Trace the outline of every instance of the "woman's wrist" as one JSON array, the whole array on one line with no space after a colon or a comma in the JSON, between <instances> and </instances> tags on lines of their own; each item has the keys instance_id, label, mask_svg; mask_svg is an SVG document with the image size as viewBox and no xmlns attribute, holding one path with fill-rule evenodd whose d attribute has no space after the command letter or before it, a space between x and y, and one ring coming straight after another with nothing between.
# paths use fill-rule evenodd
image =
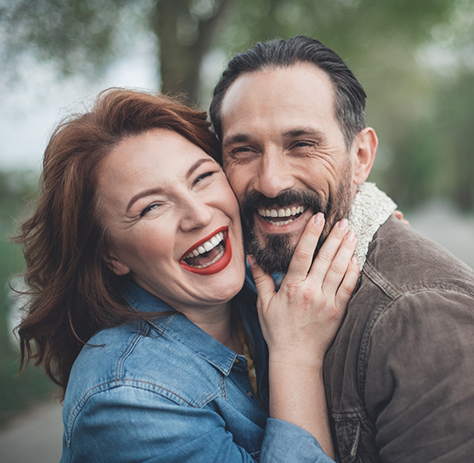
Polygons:
<instances>
[{"instance_id":1,"label":"woman's wrist","mask_svg":"<svg viewBox=\"0 0 474 463\"><path fill-rule=\"evenodd\" d=\"M282 353L270 353L269 358L269 369L273 368L284 369L285 371L298 370L305 371L309 370L313 373L319 370L322 371L324 360L324 354L316 354L306 355L300 352L292 353L290 349Z\"/></svg>"}]
</instances>

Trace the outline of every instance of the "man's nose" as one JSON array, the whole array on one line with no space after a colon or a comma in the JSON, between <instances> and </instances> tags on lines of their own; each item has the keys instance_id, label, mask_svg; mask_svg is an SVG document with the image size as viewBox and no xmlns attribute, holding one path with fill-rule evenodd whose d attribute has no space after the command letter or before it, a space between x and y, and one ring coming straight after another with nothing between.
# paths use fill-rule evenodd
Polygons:
<instances>
[{"instance_id":1,"label":"man's nose","mask_svg":"<svg viewBox=\"0 0 474 463\"><path fill-rule=\"evenodd\" d=\"M287 164L281 154L277 152L270 153L264 153L261 159L257 172L257 177L253 188L269 198L273 198L285 190L291 189L295 185L295 181Z\"/></svg>"},{"instance_id":2,"label":"man's nose","mask_svg":"<svg viewBox=\"0 0 474 463\"><path fill-rule=\"evenodd\" d=\"M180 228L185 232L193 231L193 229L206 227L211 222L213 215L213 207L199 199L189 198L182 207L182 216L180 224Z\"/></svg>"}]
</instances>

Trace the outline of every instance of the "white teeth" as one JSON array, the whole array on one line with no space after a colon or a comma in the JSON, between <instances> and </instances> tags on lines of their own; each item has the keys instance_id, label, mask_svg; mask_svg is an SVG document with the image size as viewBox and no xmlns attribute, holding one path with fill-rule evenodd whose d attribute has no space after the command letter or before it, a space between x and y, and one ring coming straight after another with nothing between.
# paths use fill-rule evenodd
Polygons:
<instances>
[{"instance_id":1,"label":"white teeth","mask_svg":"<svg viewBox=\"0 0 474 463\"><path fill-rule=\"evenodd\" d=\"M215 246L209 241L208 241L204 243L203 246L207 252L211 251Z\"/></svg>"},{"instance_id":2,"label":"white teeth","mask_svg":"<svg viewBox=\"0 0 474 463\"><path fill-rule=\"evenodd\" d=\"M224 232L219 232L207 241L203 243L193 250L187 254L184 258L189 258L196 257L200 255L210 251L217 246L222 242L224 238Z\"/></svg>"},{"instance_id":3,"label":"white teeth","mask_svg":"<svg viewBox=\"0 0 474 463\"><path fill-rule=\"evenodd\" d=\"M280 218L289 217L305 212L305 206L301 204L301 206L283 209L284 208L278 209L258 209L258 214L263 217ZM294 219L287 221L277 222L273 222L274 224L279 225L283 225L291 222Z\"/></svg>"}]
</instances>

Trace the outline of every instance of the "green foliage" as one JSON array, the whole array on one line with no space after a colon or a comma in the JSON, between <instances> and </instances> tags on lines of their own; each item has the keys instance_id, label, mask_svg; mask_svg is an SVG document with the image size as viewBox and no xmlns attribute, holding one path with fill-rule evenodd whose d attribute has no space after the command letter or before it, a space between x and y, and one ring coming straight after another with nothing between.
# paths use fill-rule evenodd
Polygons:
<instances>
[{"instance_id":1,"label":"green foliage","mask_svg":"<svg viewBox=\"0 0 474 463\"><path fill-rule=\"evenodd\" d=\"M17 217L25 210L25 199L33 199L38 180L34 172L0 172L0 427L19 409L31 405L34 401L44 397L54 391L54 385L40 369L32 366L28 367L23 374L19 376L19 350L12 342L8 321L10 313L10 293L8 282L11 275L22 271L24 267L22 253L18 246L11 244L8 239L15 231Z\"/></svg>"},{"instance_id":2,"label":"green foliage","mask_svg":"<svg viewBox=\"0 0 474 463\"><path fill-rule=\"evenodd\" d=\"M17 218L26 208L25 198L33 198L33 193L37 186L37 177L31 172L0 172L0 354L8 352L10 347L8 343L7 322L6 323L9 307L9 293L8 282L11 275L22 271L24 267L22 254L18 246L9 243L9 238L14 232Z\"/></svg>"},{"instance_id":3,"label":"green foliage","mask_svg":"<svg viewBox=\"0 0 474 463\"><path fill-rule=\"evenodd\" d=\"M473 150L474 142L474 71L460 73L455 82L448 86L444 86L441 91L437 121L438 130L436 132L439 141L437 153L437 158L440 169L450 172L451 181L446 184L444 193L453 198L459 207L464 211L474 210L474 184L472 177L474 170L474 154Z\"/></svg>"},{"instance_id":4,"label":"green foliage","mask_svg":"<svg viewBox=\"0 0 474 463\"><path fill-rule=\"evenodd\" d=\"M38 401L51 396L58 390L40 368L32 366L28 366L20 376L19 371L19 356L18 352L11 351L0 356L0 429L6 425L9 419L14 417L20 409L25 409L32 405Z\"/></svg>"},{"instance_id":5,"label":"green foliage","mask_svg":"<svg viewBox=\"0 0 474 463\"><path fill-rule=\"evenodd\" d=\"M82 0L17 0L8 2L0 11L0 25L3 30L4 54L2 61L4 65L13 64L26 53L32 54L42 61L52 61L57 63L59 71L66 75L77 73L92 73L102 70L119 52L117 45L123 45L116 34L124 32L122 13L126 16L125 24L133 21L133 9L127 8L138 4L139 8L146 6L147 0L96 0L92 1Z\"/></svg>"}]
</instances>

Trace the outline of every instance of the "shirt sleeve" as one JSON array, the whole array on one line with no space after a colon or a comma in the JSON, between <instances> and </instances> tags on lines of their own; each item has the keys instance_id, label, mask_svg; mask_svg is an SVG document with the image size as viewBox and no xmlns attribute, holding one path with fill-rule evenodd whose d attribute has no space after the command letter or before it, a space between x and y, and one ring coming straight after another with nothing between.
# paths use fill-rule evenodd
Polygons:
<instances>
[{"instance_id":1,"label":"shirt sleeve","mask_svg":"<svg viewBox=\"0 0 474 463\"><path fill-rule=\"evenodd\" d=\"M262 450L258 448L251 454L234 442L232 434L226 430L226 423L218 413L210 409L181 406L149 390L124 385L112 389L108 389L91 396L71 418L70 434L65 441L61 463L77 463L86 461L124 463L136 463L140 462L153 463L208 463L277 462L320 463L333 462L330 458L325 456L316 440L309 433L295 425L278 420L269 419Z\"/></svg>"},{"instance_id":2,"label":"shirt sleeve","mask_svg":"<svg viewBox=\"0 0 474 463\"><path fill-rule=\"evenodd\" d=\"M318 441L308 432L294 424L281 420L269 418L267 421L267 425L263 442L260 463L335 463L332 459L324 453Z\"/></svg>"},{"instance_id":3,"label":"shirt sleeve","mask_svg":"<svg viewBox=\"0 0 474 463\"><path fill-rule=\"evenodd\" d=\"M450 463L454 461L470 461L474 452L474 421L472 415L474 408L474 303L472 296L446 285L433 290L420 289L398 299L378 319L372 331L367 369L365 398L376 427L376 444L380 451L381 460L385 463Z\"/></svg>"}]
</instances>

